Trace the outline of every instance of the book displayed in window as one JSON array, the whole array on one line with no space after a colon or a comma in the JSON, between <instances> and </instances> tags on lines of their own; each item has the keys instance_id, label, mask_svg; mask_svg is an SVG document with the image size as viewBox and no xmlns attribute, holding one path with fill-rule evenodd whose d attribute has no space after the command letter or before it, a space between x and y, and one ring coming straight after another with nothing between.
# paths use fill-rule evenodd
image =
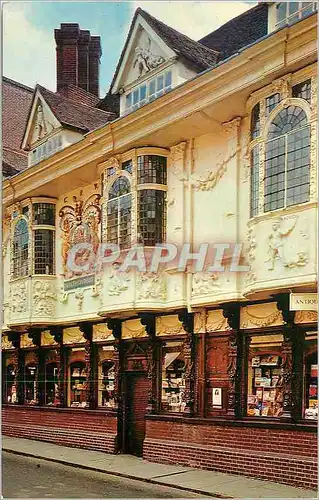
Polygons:
<instances>
[{"instance_id":1,"label":"book displayed in window","mask_svg":"<svg viewBox=\"0 0 319 500\"><path fill-rule=\"evenodd\" d=\"M84 408L88 406L87 397L87 376L85 367L85 363L80 362L78 363L73 363L70 367L70 403L71 407L80 407Z\"/></svg>"},{"instance_id":2,"label":"book displayed in window","mask_svg":"<svg viewBox=\"0 0 319 500\"><path fill-rule=\"evenodd\" d=\"M185 408L185 403L183 399L185 388L185 374L186 364L180 347L176 346L169 346L165 348L165 353L163 358L162 377L162 410L172 412L183 412ZM173 344L172 342L167 344Z\"/></svg>"},{"instance_id":3,"label":"book displayed in window","mask_svg":"<svg viewBox=\"0 0 319 500\"><path fill-rule=\"evenodd\" d=\"M115 407L115 369L113 361L105 361L101 366L101 370L99 384L99 406L107 407L111 408Z\"/></svg>"},{"instance_id":4,"label":"book displayed in window","mask_svg":"<svg viewBox=\"0 0 319 500\"><path fill-rule=\"evenodd\" d=\"M318 420L318 373L317 354L317 350L309 355L306 359L305 376L305 403L304 418L308 420Z\"/></svg>"}]
</instances>

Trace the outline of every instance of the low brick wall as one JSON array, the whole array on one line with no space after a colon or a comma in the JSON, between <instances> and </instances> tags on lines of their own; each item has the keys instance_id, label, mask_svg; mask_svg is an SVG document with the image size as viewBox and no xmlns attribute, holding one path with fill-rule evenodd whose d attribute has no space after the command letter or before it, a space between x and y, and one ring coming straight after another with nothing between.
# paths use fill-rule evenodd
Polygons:
<instances>
[{"instance_id":1,"label":"low brick wall","mask_svg":"<svg viewBox=\"0 0 319 500\"><path fill-rule=\"evenodd\" d=\"M60 445L113 453L117 453L117 416L102 410L91 410L64 408L25 407L12 405L2 407L2 433L5 435L20 438L32 439L54 443Z\"/></svg>"},{"instance_id":2,"label":"low brick wall","mask_svg":"<svg viewBox=\"0 0 319 500\"><path fill-rule=\"evenodd\" d=\"M254 427L249 424L235 425L231 423L218 424L214 422L198 423L185 419L178 421L178 419L165 420L161 418L149 417L146 423L146 437L143 450L143 458L151 461L164 463L177 464L229 473L240 474L257 478L270 480L299 487L317 489L317 438L314 427L306 430L286 426L286 428Z\"/></svg>"}]
</instances>

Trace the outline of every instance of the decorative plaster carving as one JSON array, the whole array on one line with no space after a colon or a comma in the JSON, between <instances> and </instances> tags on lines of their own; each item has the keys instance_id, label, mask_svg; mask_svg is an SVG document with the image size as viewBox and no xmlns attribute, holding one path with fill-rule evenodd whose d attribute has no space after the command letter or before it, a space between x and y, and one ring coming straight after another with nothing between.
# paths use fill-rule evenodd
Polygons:
<instances>
[{"instance_id":1,"label":"decorative plaster carving","mask_svg":"<svg viewBox=\"0 0 319 500\"><path fill-rule=\"evenodd\" d=\"M86 342L86 341L82 333L79 328L80 327L69 327L71 328L67 328L63 329L63 344L83 343Z\"/></svg>"},{"instance_id":2,"label":"decorative plaster carving","mask_svg":"<svg viewBox=\"0 0 319 500\"><path fill-rule=\"evenodd\" d=\"M151 273L143 273L138 275L137 282L137 295L138 299L155 299L166 300L166 290L167 286L166 281L166 277L164 274L158 275Z\"/></svg>"},{"instance_id":3,"label":"decorative plaster carving","mask_svg":"<svg viewBox=\"0 0 319 500\"><path fill-rule=\"evenodd\" d=\"M311 123L310 127L311 131L310 138L310 201L315 201L317 198L317 122L316 120Z\"/></svg>"},{"instance_id":4,"label":"decorative plaster carving","mask_svg":"<svg viewBox=\"0 0 319 500\"><path fill-rule=\"evenodd\" d=\"M316 119L317 115L317 75L316 75L311 78L311 106L310 104L311 110L311 114L312 118Z\"/></svg>"},{"instance_id":5,"label":"decorative plaster carving","mask_svg":"<svg viewBox=\"0 0 319 500\"><path fill-rule=\"evenodd\" d=\"M137 66L139 73L139 77L146 73L157 67L165 62L164 57L156 55L151 52L151 46L152 42L150 38L148 38L148 47L146 48L141 47L137 46L135 50L136 57L133 64L133 69Z\"/></svg>"},{"instance_id":6,"label":"decorative plaster carving","mask_svg":"<svg viewBox=\"0 0 319 500\"><path fill-rule=\"evenodd\" d=\"M45 119L43 110L43 106L41 102L40 101L37 107L37 108L34 132L35 139L37 140L41 139L50 133L54 128L54 127L49 121Z\"/></svg>"},{"instance_id":7,"label":"decorative plaster carving","mask_svg":"<svg viewBox=\"0 0 319 500\"><path fill-rule=\"evenodd\" d=\"M272 89L273 93L277 93L277 92L281 94L281 100L285 99L290 97L290 90L291 74L287 74L289 75L286 75L282 78L273 81L272 85Z\"/></svg>"},{"instance_id":8,"label":"decorative plaster carving","mask_svg":"<svg viewBox=\"0 0 319 500\"><path fill-rule=\"evenodd\" d=\"M182 322L178 319L178 315L170 315L166 316L161 316L156 318L156 335L158 336L174 334L183 334L186 332L183 328Z\"/></svg>"},{"instance_id":9,"label":"decorative plaster carving","mask_svg":"<svg viewBox=\"0 0 319 500\"><path fill-rule=\"evenodd\" d=\"M4 350L9 349L13 349L14 347L11 341L10 342L7 335L3 335L1 341L1 348Z\"/></svg>"},{"instance_id":10,"label":"decorative plaster carving","mask_svg":"<svg viewBox=\"0 0 319 500\"><path fill-rule=\"evenodd\" d=\"M309 311L305 310L303 311L296 311L294 321L296 323L317 323L318 319L318 312L316 311Z\"/></svg>"},{"instance_id":11,"label":"decorative plaster carving","mask_svg":"<svg viewBox=\"0 0 319 500\"><path fill-rule=\"evenodd\" d=\"M103 324L97 324L93 325L93 335L92 337L93 341L98 341L113 340L114 338L112 330L109 329L106 323L101 323Z\"/></svg>"},{"instance_id":12,"label":"decorative plaster carving","mask_svg":"<svg viewBox=\"0 0 319 500\"><path fill-rule=\"evenodd\" d=\"M74 295L75 299L77 302L77 306L79 311L82 311L83 307L84 293L82 290L78 290L80 291L76 291Z\"/></svg>"},{"instance_id":13,"label":"decorative plaster carving","mask_svg":"<svg viewBox=\"0 0 319 500\"><path fill-rule=\"evenodd\" d=\"M28 333L22 333L20 339L20 347L23 348L36 347L36 346L33 342L28 335Z\"/></svg>"},{"instance_id":14,"label":"decorative plaster carving","mask_svg":"<svg viewBox=\"0 0 319 500\"><path fill-rule=\"evenodd\" d=\"M102 277L96 277L95 279L95 283L92 288L92 292L91 296L95 298L95 297L100 298L100 302L102 300L103 282Z\"/></svg>"},{"instance_id":15,"label":"decorative plaster carving","mask_svg":"<svg viewBox=\"0 0 319 500\"><path fill-rule=\"evenodd\" d=\"M248 307L242 307L241 310L241 328L246 328L255 326L258 327L264 327L272 325L281 319L281 315L280 311L276 310L264 316L257 316L251 313Z\"/></svg>"},{"instance_id":16,"label":"decorative plaster carving","mask_svg":"<svg viewBox=\"0 0 319 500\"><path fill-rule=\"evenodd\" d=\"M207 191L212 190L223 176L227 170L228 165L231 160L236 157L242 147L238 146L233 153L232 153L225 159L215 164L217 168L212 171L206 170L206 172L200 175L194 174L189 175L184 171L176 167L173 161L173 171L177 178L188 186L192 186L196 191Z\"/></svg>"},{"instance_id":17,"label":"decorative plaster carving","mask_svg":"<svg viewBox=\"0 0 319 500\"><path fill-rule=\"evenodd\" d=\"M247 233L247 237L248 243L246 251L246 257L247 261L251 268L246 274L245 272L245 284L249 284L255 282L257 279L255 272L252 271L252 262L256 259L255 252L257 244L255 235L253 227L249 227Z\"/></svg>"},{"instance_id":18,"label":"decorative plaster carving","mask_svg":"<svg viewBox=\"0 0 319 500\"><path fill-rule=\"evenodd\" d=\"M285 252L286 238L291 234L295 227L299 216L292 216L288 218L278 217L272 224L272 230L268 237L268 258L265 262L269 262L268 270L274 270L276 260L280 260L283 265L288 268L299 267L305 266L308 262L308 254L303 250L298 252L296 257L292 259L285 256ZM306 239L308 238L307 232L303 232L302 236Z\"/></svg>"},{"instance_id":19,"label":"decorative plaster carving","mask_svg":"<svg viewBox=\"0 0 319 500\"><path fill-rule=\"evenodd\" d=\"M140 319L132 319L134 320L129 320L122 323L122 338L135 338L146 337L147 335L146 329L144 325L142 324Z\"/></svg>"},{"instance_id":20,"label":"decorative plaster carving","mask_svg":"<svg viewBox=\"0 0 319 500\"><path fill-rule=\"evenodd\" d=\"M41 333L41 346L53 345L57 345L57 343L54 338L52 334L51 336L50 330L46 330L42 332Z\"/></svg>"},{"instance_id":21,"label":"decorative plaster carving","mask_svg":"<svg viewBox=\"0 0 319 500\"><path fill-rule=\"evenodd\" d=\"M55 303L57 299L57 296L54 284L49 281L35 281L33 285L33 314L36 315L54 316L55 312Z\"/></svg>"},{"instance_id":22,"label":"decorative plaster carving","mask_svg":"<svg viewBox=\"0 0 319 500\"><path fill-rule=\"evenodd\" d=\"M223 316L223 311L220 309L216 310L212 310L207 312L206 329L206 331L210 332L219 331L224 331L229 330L231 329L228 324L227 320L228 319Z\"/></svg>"},{"instance_id":23,"label":"decorative plaster carving","mask_svg":"<svg viewBox=\"0 0 319 500\"><path fill-rule=\"evenodd\" d=\"M130 280L131 282L131 277L128 273L124 272L118 272L118 265L113 264L113 267L110 275L107 281L107 288L109 296L118 296L129 288Z\"/></svg>"},{"instance_id":24,"label":"decorative plaster carving","mask_svg":"<svg viewBox=\"0 0 319 500\"><path fill-rule=\"evenodd\" d=\"M206 331L206 325L207 315L206 310L204 310L194 314L194 333L202 333Z\"/></svg>"},{"instance_id":25,"label":"decorative plaster carving","mask_svg":"<svg viewBox=\"0 0 319 500\"><path fill-rule=\"evenodd\" d=\"M216 273L210 273L198 272L193 275L192 284L192 296L196 296L209 294L213 292L220 287L219 279L219 275Z\"/></svg>"},{"instance_id":26,"label":"decorative plaster carving","mask_svg":"<svg viewBox=\"0 0 319 500\"><path fill-rule=\"evenodd\" d=\"M10 299L11 307L11 313L18 314L22 314L27 312L28 301L27 292L27 284L28 283L24 282L11 283L11 301Z\"/></svg>"},{"instance_id":27,"label":"decorative plaster carving","mask_svg":"<svg viewBox=\"0 0 319 500\"><path fill-rule=\"evenodd\" d=\"M228 122L223 123L222 125L225 131L228 136L233 136L235 132L236 136L237 136L239 126L240 126L242 118L241 117L237 117L232 120Z\"/></svg>"},{"instance_id":28,"label":"decorative plaster carving","mask_svg":"<svg viewBox=\"0 0 319 500\"><path fill-rule=\"evenodd\" d=\"M186 142L182 142L170 148L170 158L172 166L175 166L178 161L184 160L185 153L186 147Z\"/></svg>"}]
</instances>

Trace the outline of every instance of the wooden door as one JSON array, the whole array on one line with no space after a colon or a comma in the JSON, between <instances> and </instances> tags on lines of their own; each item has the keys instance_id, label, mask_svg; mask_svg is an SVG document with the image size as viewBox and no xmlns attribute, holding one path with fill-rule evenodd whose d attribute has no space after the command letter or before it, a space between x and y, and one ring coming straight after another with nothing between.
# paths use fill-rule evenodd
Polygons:
<instances>
[{"instance_id":1,"label":"wooden door","mask_svg":"<svg viewBox=\"0 0 319 500\"><path fill-rule=\"evenodd\" d=\"M138 456L142 456L143 448L143 443L145 436L145 416L147 409L148 400L149 382L145 373L131 373L127 375L127 388L126 397L127 401L126 426L126 440L125 449L127 453L133 454Z\"/></svg>"}]
</instances>

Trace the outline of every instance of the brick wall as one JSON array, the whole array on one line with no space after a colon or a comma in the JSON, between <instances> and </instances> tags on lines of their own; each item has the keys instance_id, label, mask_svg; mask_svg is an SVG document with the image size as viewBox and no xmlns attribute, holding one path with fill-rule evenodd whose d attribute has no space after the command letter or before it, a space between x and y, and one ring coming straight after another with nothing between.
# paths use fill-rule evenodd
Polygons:
<instances>
[{"instance_id":1,"label":"brick wall","mask_svg":"<svg viewBox=\"0 0 319 500\"><path fill-rule=\"evenodd\" d=\"M171 463L230 473L234 473L283 483L306 488L317 488L317 438L315 433L304 430L265 428L246 426L235 426L230 423L222 425L215 423L198 424L184 420L179 422L173 419L168 421L153 418L147 420L146 431L146 438L144 442L143 457L154 462Z\"/></svg>"},{"instance_id":2,"label":"brick wall","mask_svg":"<svg viewBox=\"0 0 319 500\"><path fill-rule=\"evenodd\" d=\"M117 452L117 417L111 414L101 410L94 411L90 410L46 408L33 407L5 406L2 410L2 433L8 436L39 440L51 442L56 444L112 453Z\"/></svg>"}]
</instances>

